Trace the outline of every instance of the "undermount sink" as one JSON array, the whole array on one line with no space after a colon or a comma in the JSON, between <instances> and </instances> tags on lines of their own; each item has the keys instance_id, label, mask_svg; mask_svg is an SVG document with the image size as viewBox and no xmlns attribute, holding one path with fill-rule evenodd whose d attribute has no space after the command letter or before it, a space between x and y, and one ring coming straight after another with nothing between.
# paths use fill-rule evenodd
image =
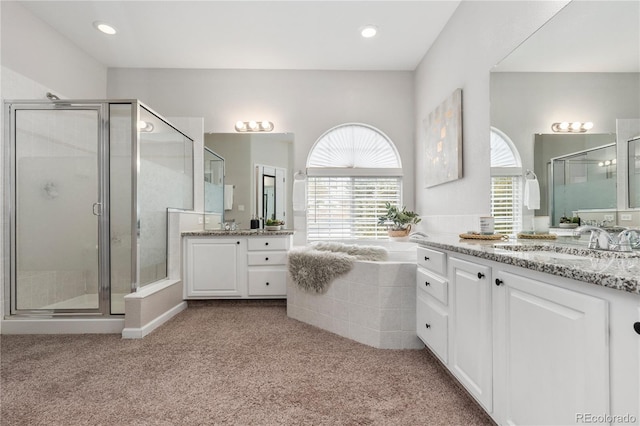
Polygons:
<instances>
[{"instance_id":1,"label":"undermount sink","mask_svg":"<svg viewBox=\"0 0 640 426\"><path fill-rule=\"evenodd\" d=\"M571 247L556 245L524 245L502 244L495 244L492 248L505 250L513 252L522 252L534 256L538 256L551 259L566 260L571 260L608 259L619 258L640 257L640 253L636 252L622 252L598 250L578 247Z\"/></svg>"}]
</instances>

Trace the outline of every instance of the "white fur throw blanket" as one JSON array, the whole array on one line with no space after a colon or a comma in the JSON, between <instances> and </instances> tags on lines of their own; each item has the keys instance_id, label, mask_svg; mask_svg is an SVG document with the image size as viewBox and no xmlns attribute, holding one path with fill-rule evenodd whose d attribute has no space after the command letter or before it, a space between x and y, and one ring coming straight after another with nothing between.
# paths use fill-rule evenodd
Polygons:
<instances>
[{"instance_id":1,"label":"white fur throw blanket","mask_svg":"<svg viewBox=\"0 0 640 426\"><path fill-rule=\"evenodd\" d=\"M348 272L352 269L354 260L378 261L386 260L388 255L387 251L384 247L374 246L351 245L339 243L320 242L304 248L291 250L288 257L288 263L289 273L294 282L300 287L308 291L313 291L317 293L323 293L327 291L329 283L338 276Z\"/></svg>"}]
</instances>

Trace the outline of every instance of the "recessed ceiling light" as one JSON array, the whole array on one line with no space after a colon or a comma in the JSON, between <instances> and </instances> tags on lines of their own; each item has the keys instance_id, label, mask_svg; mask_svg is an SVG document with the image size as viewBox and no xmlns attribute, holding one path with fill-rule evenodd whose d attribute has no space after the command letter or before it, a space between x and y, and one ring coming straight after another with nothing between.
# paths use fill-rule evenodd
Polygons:
<instances>
[{"instance_id":1,"label":"recessed ceiling light","mask_svg":"<svg viewBox=\"0 0 640 426\"><path fill-rule=\"evenodd\" d=\"M377 27L372 25L363 26L360 30L362 37L366 38L370 38L374 37L377 33Z\"/></svg>"},{"instance_id":2,"label":"recessed ceiling light","mask_svg":"<svg viewBox=\"0 0 640 426\"><path fill-rule=\"evenodd\" d=\"M93 26L98 30L105 34L110 35L114 35L118 32L117 31L114 27L109 24L99 21L95 21L94 23L93 21Z\"/></svg>"}]
</instances>

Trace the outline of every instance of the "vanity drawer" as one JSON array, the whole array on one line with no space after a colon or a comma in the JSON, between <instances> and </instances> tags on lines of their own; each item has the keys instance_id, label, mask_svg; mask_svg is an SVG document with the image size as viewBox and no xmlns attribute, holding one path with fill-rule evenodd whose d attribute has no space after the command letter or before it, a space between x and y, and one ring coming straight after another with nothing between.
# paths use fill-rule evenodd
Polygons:
<instances>
[{"instance_id":1,"label":"vanity drawer","mask_svg":"<svg viewBox=\"0 0 640 426\"><path fill-rule=\"evenodd\" d=\"M418 336L435 354L441 358L444 363L448 362L447 334L448 314L437 307L432 303L427 300L425 296L421 294L421 290L417 290L416 309L416 331Z\"/></svg>"},{"instance_id":2,"label":"vanity drawer","mask_svg":"<svg viewBox=\"0 0 640 426\"><path fill-rule=\"evenodd\" d=\"M248 292L249 296L286 296L286 279L287 273L286 269L254 270L250 269L248 273Z\"/></svg>"},{"instance_id":3,"label":"vanity drawer","mask_svg":"<svg viewBox=\"0 0 640 426\"><path fill-rule=\"evenodd\" d=\"M281 237L282 238L274 237L253 237L248 239L248 251L267 250L288 250L288 245L289 239Z\"/></svg>"},{"instance_id":4,"label":"vanity drawer","mask_svg":"<svg viewBox=\"0 0 640 426\"><path fill-rule=\"evenodd\" d=\"M421 268L417 268L417 288L427 293L442 303L447 307L448 297L448 281L442 277L432 274Z\"/></svg>"},{"instance_id":5,"label":"vanity drawer","mask_svg":"<svg viewBox=\"0 0 640 426\"><path fill-rule=\"evenodd\" d=\"M445 253L429 249L422 247L417 247L417 259L418 265L431 271L441 275L446 275L446 255Z\"/></svg>"},{"instance_id":6,"label":"vanity drawer","mask_svg":"<svg viewBox=\"0 0 640 426\"><path fill-rule=\"evenodd\" d=\"M248 265L251 266L282 265L287 265L287 251L280 251L278 252L262 252L248 253Z\"/></svg>"}]
</instances>

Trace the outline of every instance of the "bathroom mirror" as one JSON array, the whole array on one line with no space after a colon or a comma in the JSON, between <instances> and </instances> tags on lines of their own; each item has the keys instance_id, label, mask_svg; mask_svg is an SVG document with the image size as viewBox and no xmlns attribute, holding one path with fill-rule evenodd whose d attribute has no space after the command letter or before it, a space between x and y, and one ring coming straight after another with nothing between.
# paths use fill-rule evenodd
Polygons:
<instances>
[{"instance_id":1,"label":"bathroom mirror","mask_svg":"<svg viewBox=\"0 0 640 426\"><path fill-rule=\"evenodd\" d=\"M262 177L262 197L263 207L261 216L267 219L276 219L275 210L275 202L276 198L275 187L275 176L263 174Z\"/></svg>"},{"instance_id":2,"label":"bathroom mirror","mask_svg":"<svg viewBox=\"0 0 640 426\"><path fill-rule=\"evenodd\" d=\"M205 133L205 146L225 159L225 178L226 204L224 208L224 221L235 221L240 229L249 229L252 216L272 217L275 211L276 218L284 221L288 226L293 214L291 203L294 134L289 133ZM265 206L265 194L269 203ZM275 181L272 186L269 176ZM263 175L267 176L266 181Z\"/></svg>"},{"instance_id":3,"label":"bathroom mirror","mask_svg":"<svg viewBox=\"0 0 640 426\"><path fill-rule=\"evenodd\" d=\"M517 149L522 161L523 171L534 170L541 185L541 208L537 210L525 210L524 215L551 215L548 194L549 159L613 142L617 143L618 189L612 188L613 194L617 194L613 209L625 206L627 179L626 142L629 137L617 135L617 119L640 118L640 24L640 2L598 1L592 2L572 1L542 27L497 65L491 71L491 125L505 133ZM590 121L594 123L593 129L583 134L550 134L552 123L562 121ZM590 206L591 197L585 195L583 200L576 200L586 208L598 208L595 204Z\"/></svg>"},{"instance_id":4,"label":"bathroom mirror","mask_svg":"<svg viewBox=\"0 0 640 426\"><path fill-rule=\"evenodd\" d=\"M629 174L628 172L629 200L629 208L640 208L640 135L628 141L628 166Z\"/></svg>"},{"instance_id":5,"label":"bathroom mirror","mask_svg":"<svg viewBox=\"0 0 640 426\"><path fill-rule=\"evenodd\" d=\"M536 215L556 217L550 210L551 202L552 186L548 183L553 182L551 175L552 170L551 163L552 159L571 155L582 152L605 145L614 144L616 141L616 134L591 134L587 133L579 134L555 134L538 134L534 135L534 171L538 179L540 188L540 209L536 211ZM614 202L612 206L607 206L611 209L615 209L615 195L616 189L614 178L613 183L610 179L608 182L613 185L613 192ZM552 220L552 225L557 225L558 220ZM615 149L613 149L612 157L616 156ZM571 210L566 210L569 215L575 208ZM587 208L597 208L593 205ZM578 205L580 200L576 200Z\"/></svg>"},{"instance_id":6,"label":"bathroom mirror","mask_svg":"<svg viewBox=\"0 0 640 426\"><path fill-rule=\"evenodd\" d=\"M204 160L203 169L204 167L204 200L205 222L207 228L215 229L219 228L224 219L224 159L209 148L205 147L203 156Z\"/></svg>"},{"instance_id":7,"label":"bathroom mirror","mask_svg":"<svg viewBox=\"0 0 640 426\"><path fill-rule=\"evenodd\" d=\"M573 217L573 212L590 209L616 210L616 182L617 174L616 143L606 145L572 153L551 159L551 174L550 185L552 225L558 225L562 216Z\"/></svg>"}]
</instances>

